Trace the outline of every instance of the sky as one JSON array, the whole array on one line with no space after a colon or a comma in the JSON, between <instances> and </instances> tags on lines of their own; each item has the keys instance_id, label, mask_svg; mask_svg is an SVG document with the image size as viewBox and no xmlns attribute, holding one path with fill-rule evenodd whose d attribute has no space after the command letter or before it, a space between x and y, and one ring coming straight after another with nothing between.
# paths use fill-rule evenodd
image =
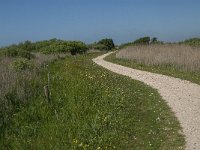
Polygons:
<instances>
[{"instance_id":1,"label":"sky","mask_svg":"<svg viewBox=\"0 0 200 150\"><path fill-rule=\"evenodd\" d=\"M118 44L133 41L138 38L144 36L159 37L157 38L163 41L178 41L194 37L200 37L200 0L0 0L0 46L5 46L11 44L18 43L27 40L35 41L44 40L55 38L66 40L78 40L90 43L97 41L103 38L111 38Z\"/></svg>"}]
</instances>

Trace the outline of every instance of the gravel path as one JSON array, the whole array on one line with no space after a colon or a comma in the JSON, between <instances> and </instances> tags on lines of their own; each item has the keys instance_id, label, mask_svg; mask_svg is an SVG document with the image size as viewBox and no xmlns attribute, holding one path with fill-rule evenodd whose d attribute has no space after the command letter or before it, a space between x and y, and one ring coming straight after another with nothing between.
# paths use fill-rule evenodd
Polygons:
<instances>
[{"instance_id":1,"label":"gravel path","mask_svg":"<svg viewBox=\"0 0 200 150\"><path fill-rule=\"evenodd\" d=\"M175 113L180 122L183 129L183 131L186 137L186 149L189 150L200 150L200 86L191 82L183 80L176 78L170 77L163 75L138 70L111 63L104 60L102 59L112 53L108 53L98 57L92 60L95 62L95 63L115 73L130 77L133 79L141 81L149 85L155 89L157 89L160 94L163 98L165 100Z\"/></svg>"}]
</instances>

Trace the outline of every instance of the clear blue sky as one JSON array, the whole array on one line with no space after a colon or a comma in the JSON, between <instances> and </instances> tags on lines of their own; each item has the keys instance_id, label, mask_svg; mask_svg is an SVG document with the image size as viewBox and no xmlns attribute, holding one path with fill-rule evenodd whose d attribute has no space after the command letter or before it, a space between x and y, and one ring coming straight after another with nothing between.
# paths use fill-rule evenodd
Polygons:
<instances>
[{"instance_id":1,"label":"clear blue sky","mask_svg":"<svg viewBox=\"0 0 200 150\"><path fill-rule=\"evenodd\" d=\"M13 43L17 43L21 41L28 40L35 41L54 38L58 38L68 40L81 40L87 43L93 42L105 37L113 38L116 43L121 43L134 40L139 37L147 35L150 36L155 36L164 41L174 41L181 40L192 37L200 37L200 0L0 0L0 46L4 46Z\"/></svg>"}]
</instances>

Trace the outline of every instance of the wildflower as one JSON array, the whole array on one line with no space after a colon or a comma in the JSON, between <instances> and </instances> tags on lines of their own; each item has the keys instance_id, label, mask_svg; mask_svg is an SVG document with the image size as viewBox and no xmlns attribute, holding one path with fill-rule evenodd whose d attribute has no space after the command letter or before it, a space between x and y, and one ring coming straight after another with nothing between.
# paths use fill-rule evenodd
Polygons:
<instances>
[{"instance_id":1,"label":"wildflower","mask_svg":"<svg viewBox=\"0 0 200 150\"><path fill-rule=\"evenodd\" d=\"M77 144L79 142L75 139L72 141Z\"/></svg>"}]
</instances>

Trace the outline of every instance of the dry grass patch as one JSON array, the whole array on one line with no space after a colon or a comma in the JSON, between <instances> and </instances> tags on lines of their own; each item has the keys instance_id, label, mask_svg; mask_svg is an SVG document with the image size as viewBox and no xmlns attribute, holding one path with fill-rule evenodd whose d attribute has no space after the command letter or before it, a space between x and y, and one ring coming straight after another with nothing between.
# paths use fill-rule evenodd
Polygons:
<instances>
[{"instance_id":1,"label":"dry grass patch","mask_svg":"<svg viewBox=\"0 0 200 150\"><path fill-rule=\"evenodd\" d=\"M200 70L200 48L196 48L185 45L151 45L147 46L134 46L128 47L123 50L119 51L116 55L117 58L124 59L133 60L137 62L137 63L141 63L146 65L161 66L169 66L182 71L193 72L199 72Z\"/></svg>"}]
</instances>

